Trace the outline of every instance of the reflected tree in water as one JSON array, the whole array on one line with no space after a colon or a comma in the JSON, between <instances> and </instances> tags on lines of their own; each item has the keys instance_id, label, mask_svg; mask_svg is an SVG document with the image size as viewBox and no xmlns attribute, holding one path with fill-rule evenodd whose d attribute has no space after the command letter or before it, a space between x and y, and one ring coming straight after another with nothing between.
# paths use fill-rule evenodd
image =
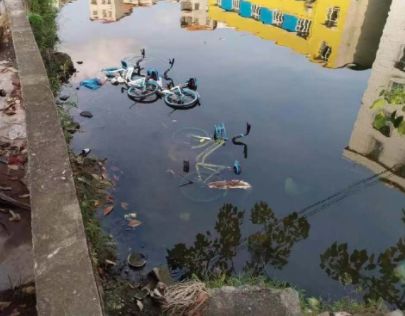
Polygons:
<instances>
[{"instance_id":1,"label":"reflected tree in water","mask_svg":"<svg viewBox=\"0 0 405 316\"><path fill-rule=\"evenodd\" d=\"M233 259L236 256L238 247L241 243L241 228L243 221L244 211L238 211L237 207L230 204L225 204L219 211L215 228L216 234L212 235L208 230L205 234L197 233L193 246L188 247L185 243L176 244L172 249L168 250L167 261L172 272L177 273L183 278L189 278L194 274L200 277L208 277L210 273L218 272L227 274L231 274L234 270Z\"/></svg>"},{"instance_id":2,"label":"reflected tree in water","mask_svg":"<svg viewBox=\"0 0 405 316\"><path fill-rule=\"evenodd\" d=\"M252 259L246 265L245 270L249 271L255 275L261 274L267 264L271 264L275 268L280 269L288 263L288 258L295 243L308 237L310 226L306 218L299 215L295 212L279 220L274 214L271 208L265 203L261 202L256 204L251 211L251 223L261 225L262 229L248 237L248 249Z\"/></svg>"},{"instance_id":3,"label":"reflected tree in water","mask_svg":"<svg viewBox=\"0 0 405 316\"><path fill-rule=\"evenodd\" d=\"M309 230L309 225L306 219L294 213L279 220L265 202L255 204L251 211L251 222L261 226L259 230L246 238L242 238L241 227L243 223L245 212L230 204L226 204L219 210L214 234L208 231L204 234L198 234L192 246L188 246L182 242L167 251L167 260L170 270L180 278L190 278L193 274L205 279L221 275L230 275L235 273L234 259L243 245L247 244L251 259L242 270L254 274L261 274L268 263L277 268L282 268L287 262L293 245L298 241L307 238Z\"/></svg>"},{"instance_id":4,"label":"reflected tree in water","mask_svg":"<svg viewBox=\"0 0 405 316\"><path fill-rule=\"evenodd\" d=\"M350 251L347 243L333 243L321 256L321 267L331 278L340 282L345 285L354 285L359 287L363 293L365 300L375 300L382 298L389 303L393 304L402 309L405 309L405 284L400 282L400 277L395 273L395 269L405 260L405 239L401 237L396 244L388 248L379 254L370 254L366 249ZM405 221L405 217L401 220Z\"/></svg>"}]
</instances>

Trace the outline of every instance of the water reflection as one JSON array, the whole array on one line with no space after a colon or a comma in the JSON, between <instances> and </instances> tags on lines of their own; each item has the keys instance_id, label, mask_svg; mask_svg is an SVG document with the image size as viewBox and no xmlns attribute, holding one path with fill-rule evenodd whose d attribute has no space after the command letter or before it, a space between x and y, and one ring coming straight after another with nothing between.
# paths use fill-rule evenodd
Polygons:
<instances>
[{"instance_id":1,"label":"water reflection","mask_svg":"<svg viewBox=\"0 0 405 316\"><path fill-rule=\"evenodd\" d=\"M327 67L336 68L346 66L350 66L358 69L369 68L374 60L382 30L386 19L391 1L382 1L378 0L364 1L351 0L341 1L318 0L314 1L285 1L273 0L269 1L259 0L248 1L236 0L210 0L209 17L214 20L222 22L228 26L252 33L274 42L279 45L286 46L301 54L306 55L311 61L320 63ZM183 0L183 3L189 3L192 8L192 2Z\"/></svg>"},{"instance_id":2,"label":"water reflection","mask_svg":"<svg viewBox=\"0 0 405 316\"><path fill-rule=\"evenodd\" d=\"M98 20L107 23L111 22L115 22L126 16L130 14L135 6L149 6L154 4L156 0L89 0L90 10L90 20Z\"/></svg>"},{"instance_id":3,"label":"water reflection","mask_svg":"<svg viewBox=\"0 0 405 316\"><path fill-rule=\"evenodd\" d=\"M210 18L208 11L209 11L208 0L180 0L181 15L180 22L181 27L186 29L190 31L205 30L214 30L217 26L217 22Z\"/></svg>"},{"instance_id":4,"label":"water reflection","mask_svg":"<svg viewBox=\"0 0 405 316\"><path fill-rule=\"evenodd\" d=\"M246 245L250 258L242 269L246 272L255 275L264 274L267 265L271 265L275 268L280 269L287 264L289 256L294 245L299 241L308 237L310 225L304 217L294 213L279 219L265 202L261 202L254 205L250 212L250 221L255 225L259 225L259 229L243 239L241 230L246 212L231 204L225 204L219 211L214 229L215 233L208 232L197 234L193 246L188 246L184 243L178 243L171 249L167 250L167 262L171 272L181 278L190 278L193 274L205 278L220 275L230 275L236 273L234 260L242 250L242 246Z\"/></svg>"},{"instance_id":5,"label":"water reflection","mask_svg":"<svg viewBox=\"0 0 405 316\"><path fill-rule=\"evenodd\" d=\"M321 260L321 267L331 278L340 282L345 285L354 285L361 289L365 300L377 300L382 297L386 301L401 309L405 309L405 283L401 281L401 277L396 271L401 264L403 265L405 258L405 238L400 238L397 243L387 248L379 254L370 253L365 249L355 249L350 252L348 244L335 242L320 256Z\"/></svg>"},{"instance_id":6,"label":"water reflection","mask_svg":"<svg viewBox=\"0 0 405 316\"><path fill-rule=\"evenodd\" d=\"M402 13L405 9L405 2L400 0L394 0L380 43L367 88L363 96L361 108L354 126L348 147L344 151L344 156L368 168L374 172L379 173L386 169L395 168L395 173L383 178L384 181L405 191L405 148L404 144L405 124L404 120L405 90L405 20Z\"/></svg>"}]
</instances>

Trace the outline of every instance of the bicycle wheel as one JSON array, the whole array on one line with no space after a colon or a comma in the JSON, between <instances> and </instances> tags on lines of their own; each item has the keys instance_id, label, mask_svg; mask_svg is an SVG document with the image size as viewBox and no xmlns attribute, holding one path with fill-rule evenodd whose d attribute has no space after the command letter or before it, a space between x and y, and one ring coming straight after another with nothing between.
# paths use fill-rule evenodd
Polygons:
<instances>
[{"instance_id":1,"label":"bicycle wheel","mask_svg":"<svg viewBox=\"0 0 405 316\"><path fill-rule=\"evenodd\" d=\"M141 100L153 95L157 92L159 88L158 84L154 81L148 81L143 85L134 85L130 87L129 88L127 92L129 97L130 97L136 100Z\"/></svg>"},{"instance_id":2,"label":"bicycle wheel","mask_svg":"<svg viewBox=\"0 0 405 316\"><path fill-rule=\"evenodd\" d=\"M184 88L181 89L181 94L177 92L170 94L165 95L164 100L167 105L175 109L188 109L192 108L197 105L199 96L198 97L198 93L190 89Z\"/></svg>"}]
</instances>

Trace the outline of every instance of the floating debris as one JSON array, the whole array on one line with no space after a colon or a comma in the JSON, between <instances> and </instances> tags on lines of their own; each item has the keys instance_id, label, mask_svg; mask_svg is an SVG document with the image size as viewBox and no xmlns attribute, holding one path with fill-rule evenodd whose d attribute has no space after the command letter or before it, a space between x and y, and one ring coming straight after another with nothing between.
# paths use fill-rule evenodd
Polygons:
<instances>
[{"instance_id":1,"label":"floating debris","mask_svg":"<svg viewBox=\"0 0 405 316\"><path fill-rule=\"evenodd\" d=\"M126 202L121 202L121 206L124 210L128 210L128 208L129 204Z\"/></svg>"},{"instance_id":2,"label":"floating debris","mask_svg":"<svg viewBox=\"0 0 405 316\"><path fill-rule=\"evenodd\" d=\"M251 189L252 187L249 183L241 180L223 180L221 181L217 181L208 183L208 187L211 189L224 189L222 190L231 189L243 189L248 190L246 189Z\"/></svg>"},{"instance_id":3,"label":"floating debris","mask_svg":"<svg viewBox=\"0 0 405 316\"><path fill-rule=\"evenodd\" d=\"M114 207L115 206L111 205L104 208L104 216L105 216L109 215L112 211Z\"/></svg>"},{"instance_id":4,"label":"floating debris","mask_svg":"<svg viewBox=\"0 0 405 316\"><path fill-rule=\"evenodd\" d=\"M141 225L142 223L142 222L136 219L131 219L130 221L129 219L128 225L129 227L134 228L135 228Z\"/></svg>"},{"instance_id":5,"label":"floating debris","mask_svg":"<svg viewBox=\"0 0 405 316\"><path fill-rule=\"evenodd\" d=\"M130 214L125 214L124 217L127 221L128 220L136 219L137 215L136 213L128 213Z\"/></svg>"},{"instance_id":6,"label":"floating debris","mask_svg":"<svg viewBox=\"0 0 405 316\"><path fill-rule=\"evenodd\" d=\"M80 116L88 118L92 118L93 116L93 114L91 112L87 111L82 111L80 114Z\"/></svg>"},{"instance_id":7,"label":"floating debris","mask_svg":"<svg viewBox=\"0 0 405 316\"><path fill-rule=\"evenodd\" d=\"M145 266L147 262L145 255L141 254L143 253L134 252L128 255L127 262L130 267L137 269L141 268Z\"/></svg>"},{"instance_id":8,"label":"floating debris","mask_svg":"<svg viewBox=\"0 0 405 316\"><path fill-rule=\"evenodd\" d=\"M82 150L80 154L81 156L86 157L91 151L91 149L89 148L86 148L82 149Z\"/></svg>"}]
</instances>

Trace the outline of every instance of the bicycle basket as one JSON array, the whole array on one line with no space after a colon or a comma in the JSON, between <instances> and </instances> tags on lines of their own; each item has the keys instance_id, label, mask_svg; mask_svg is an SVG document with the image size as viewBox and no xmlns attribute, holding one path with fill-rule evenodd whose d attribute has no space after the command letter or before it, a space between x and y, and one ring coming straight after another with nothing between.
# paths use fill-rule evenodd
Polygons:
<instances>
[{"instance_id":1,"label":"bicycle basket","mask_svg":"<svg viewBox=\"0 0 405 316\"><path fill-rule=\"evenodd\" d=\"M158 81L159 77L158 71L157 70L152 68L153 69L148 69L147 72L147 76L156 81Z\"/></svg>"},{"instance_id":2,"label":"bicycle basket","mask_svg":"<svg viewBox=\"0 0 405 316\"><path fill-rule=\"evenodd\" d=\"M195 91L196 89L197 91L197 79L192 77L193 78L190 78L187 82L187 87L190 89Z\"/></svg>"}]
</instances>

